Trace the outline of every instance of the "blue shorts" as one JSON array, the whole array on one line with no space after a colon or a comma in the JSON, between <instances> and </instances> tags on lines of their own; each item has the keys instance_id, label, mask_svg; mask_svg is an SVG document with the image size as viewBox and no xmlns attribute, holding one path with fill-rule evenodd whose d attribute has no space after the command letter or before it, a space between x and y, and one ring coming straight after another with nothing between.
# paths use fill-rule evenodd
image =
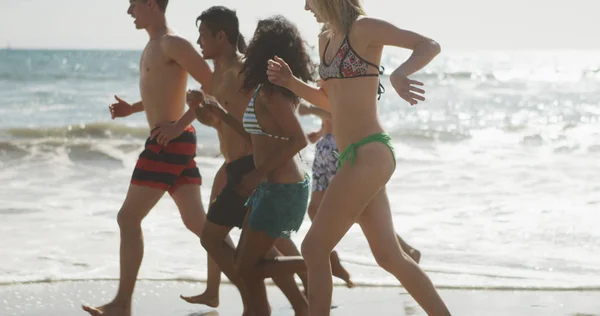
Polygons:
<instances>
[{"instance_id":1,"label":"blue shorts","mask_svg":"<svg viewBox=\"0 0 600 316\"><path fill-rule=\"evenodd\" d=\"M310 192L309 188L310 180L309 176L305 174L305 180L298 183L285 184L265 182L261 183L248 200L246 205L252 208L247 222L252 230L264 232L273 238L278 238L282 237L289 238L293 231L297 232L303 222L307 209Z\"/></svg>"}]
</instances>

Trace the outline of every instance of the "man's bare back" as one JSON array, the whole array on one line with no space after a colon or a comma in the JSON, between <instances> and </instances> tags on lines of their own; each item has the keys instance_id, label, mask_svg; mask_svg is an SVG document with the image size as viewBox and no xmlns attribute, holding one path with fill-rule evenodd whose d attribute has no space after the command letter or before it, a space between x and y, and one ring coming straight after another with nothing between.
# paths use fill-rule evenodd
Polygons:
<instances>
[{"instance_id":1,"label":"man's bare back","mask_svg":"<svg viewBox=\"0 0 600 316\"><path fill-rule=\"evenodd\" d=\"M241 91L243 80L240 74L242 64L240 55L235 59L231 59L229 64L216 67L213 75L212 86L212 91L210 92L230 115L241 122L246 108L252 96ZM241 157L248 155L252 152L252 147L249 143L227 124L222 123L216 127L218 134L220 143L221 151L227 162L234 161Z\"/></svg>"},{"instance_id":2,"label":"man's bare back","mask_svg":"<svg viewBox=\"0 0 600 316\"><path fill-rule=\"evenodd\" d=\"M164 48L166 41L173 40L173 34L167 34L159 38L155 39L149 41L142 55L140 62L140 91L144 108L150 128L154 128L165 123L177 121L182 117L185 107L185 93L187 85L187 72L178 64L164 53Z\"/></svg>"}]
</instances>

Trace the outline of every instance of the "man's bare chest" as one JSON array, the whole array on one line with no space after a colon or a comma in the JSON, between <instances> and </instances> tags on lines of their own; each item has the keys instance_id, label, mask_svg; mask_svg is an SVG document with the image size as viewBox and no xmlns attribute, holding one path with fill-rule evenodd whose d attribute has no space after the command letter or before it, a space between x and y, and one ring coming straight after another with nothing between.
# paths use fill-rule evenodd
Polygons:
<instances>
[{"instance_id":1,"label":"man's bare chest","mask_svg":"<svg viewBox=\"0 0 600 316\"><path fill-rule=\"evenodd\" d=\"M140 75L145 76L150 75L154 73L160 73L164 71L170 67L168 60L158 45L149 45L144 51L141 57L140 62Z\"/></svg>"}]
</instances>

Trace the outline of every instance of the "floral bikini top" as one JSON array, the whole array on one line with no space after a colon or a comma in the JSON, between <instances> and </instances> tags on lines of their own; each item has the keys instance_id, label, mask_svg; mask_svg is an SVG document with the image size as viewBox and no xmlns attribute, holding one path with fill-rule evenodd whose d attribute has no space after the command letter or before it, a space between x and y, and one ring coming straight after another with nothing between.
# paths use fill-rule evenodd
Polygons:
<instances>
[{"instance_id":1,"label":"floral bikini top","mask_svg":"<svg viewBox=\"0 0 600 316\"><path fill-rule=\"evenodd\" d=\"M338 51L330 64L328 64L325 57L331 40L329 39L324 50L321 63L319 66L319 74L322 80L353 78L359 77L378 76L383 74L385 68L376 65L364 59L354 50L350 44L348 35L346 35ZM385 92L383 85L379 82L378 93L378 100L381 96L381 94ZM369 73L369 66L376 68L379 73Z\"/></svg>"}]
</instances>

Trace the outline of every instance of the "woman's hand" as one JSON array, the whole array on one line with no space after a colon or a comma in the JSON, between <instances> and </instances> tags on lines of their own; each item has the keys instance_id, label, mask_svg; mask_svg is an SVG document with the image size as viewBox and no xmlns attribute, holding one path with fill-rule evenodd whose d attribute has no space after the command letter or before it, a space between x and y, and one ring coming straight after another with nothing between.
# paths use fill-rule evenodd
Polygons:
<instances>
[{"instance_id":1,"label":"woman's hand","mask_svg":"<svg viewBox=\"0 0 600 316\"><path fill-rule=\"evenodd\" d=\"M392 85L400 97L411 104L411 107L415 105L420 101L425 101L425 98L421 95L425 93L425 91L415 86L423 86L423 83L415 80L410 79L406 76L395 70L390 77L390 81Z\"/></svg>"},{"instance_id":2,"label":"woman's hand","mask_svg":"<svg viewBox=\"0 0 600 316\"><path fill-rule=\"evenodd\" d=\"M288 64L282 59L275 55L274 59L269 59L268 63L267 72L268 80L272 83L280 86L286 88L288 88L293 76L292 72Z\"/></svg>"}]
</instances>

